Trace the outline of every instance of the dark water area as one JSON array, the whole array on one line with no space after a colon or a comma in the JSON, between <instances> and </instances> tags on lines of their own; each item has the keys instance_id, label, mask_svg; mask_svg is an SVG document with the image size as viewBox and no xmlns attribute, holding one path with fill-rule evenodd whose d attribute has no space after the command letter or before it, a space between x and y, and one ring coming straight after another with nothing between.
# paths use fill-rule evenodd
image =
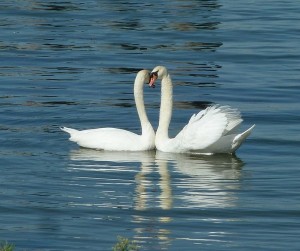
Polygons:
<instances>
[{"instance_id":1,"label":"dark water area","mask_svg":"<svg viewBox=\"0 0 300 251\"><path fill-rule=\"evenodd\" d=\"M0 239L15 244L17 250L111 250L120 235L134 241L142 250L298 250L300 230L300 182L299 167L300 138L299 134L300 116L300 79L299 20L300 4L296 1L179 1L153 1L146 3L135 1L1 1L0 6L0 161ZM174 105L170 133L173 137L188 121L191 115L212 104L230 105L240 110L244 119L243 130L256 123L253 133L235 155L196 156L183 154L167 154L155 151L126 153L94 151L78 148L59 127L64 126L80 129L107 127L123 128L138 133L140 128L133 97L133 83L136 73L143 68L151 70L157 65L166 65L174 81ZM150 121L157 128L160 102L160 90L145 88L145 101Z\"/></svg>"}]
</instances>

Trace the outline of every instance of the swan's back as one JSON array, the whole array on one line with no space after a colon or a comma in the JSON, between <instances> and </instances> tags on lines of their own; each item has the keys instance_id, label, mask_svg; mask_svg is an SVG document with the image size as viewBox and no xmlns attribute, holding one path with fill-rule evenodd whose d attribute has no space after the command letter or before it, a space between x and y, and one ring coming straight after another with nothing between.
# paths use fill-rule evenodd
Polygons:
<instances>
[{"instance_id":1,"label":"swan's back","mask_svg":"<svg viewBox=\"0 0 300 251\"><path fill-rule=\"evenodd\" d=\"M144 136L136 134L126 130L115 128L102 128L85 130L81 131L70 128L63 127L62 130L70 134L69 140L74 142L82 147L96 149L100 150L117 151L141 151L153 149L155 144L154 141L154 136L151 131L152 127L149 128L149 133Z\"/></svg>"}]
</instances>

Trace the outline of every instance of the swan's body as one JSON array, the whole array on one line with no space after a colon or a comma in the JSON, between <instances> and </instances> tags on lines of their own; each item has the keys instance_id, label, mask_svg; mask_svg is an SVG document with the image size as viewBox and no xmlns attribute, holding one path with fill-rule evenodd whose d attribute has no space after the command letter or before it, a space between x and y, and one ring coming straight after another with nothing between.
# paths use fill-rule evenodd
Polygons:
<instances>
[{"instance_id":1,"label":"swan's body","mask_svg":"<svg viewBox=\"0 0 300 251\"><path fill-rule=\"evenodd\" d=\"M65 127L60 128L64 131L70 134L70 141L76 142L81 147L96 149L100 150L117 151L139 151L150 150L155 148L155 133L152 126L149 121L145 109L143 95L143 85L149 81L149 71L145 70L141 70L137 75L135 79L134 86L134 94L136 106L140 121L143 134L139 135L126 130L115 128L103 128L83 130L81 131Z\"/></svg>"},{"instance_id":2,"label":"swan's body","mask_svg":"<svg viewBox=\"0 0 300 251\"><path fill-rule=\"evenodd\" d=\"M155 138L155 145L158 150L165 152L186 152L207 154L220 153L234 153L242 143L250 134L255 125L251 127L243 133L238 134L237 131L242 121L241 115L238 111L227 106L219 106L217 105L209 107L203 111L193 115L186 126L179 132L175 138L169 138L168 130L172 114L172 107L173 103L172 98L172 82L166 68L162 66L156 66L153 70L151 74L149 85L153 86L156 79L161 79L161 102L159 124Z\"/></svg>"}]
</instances>

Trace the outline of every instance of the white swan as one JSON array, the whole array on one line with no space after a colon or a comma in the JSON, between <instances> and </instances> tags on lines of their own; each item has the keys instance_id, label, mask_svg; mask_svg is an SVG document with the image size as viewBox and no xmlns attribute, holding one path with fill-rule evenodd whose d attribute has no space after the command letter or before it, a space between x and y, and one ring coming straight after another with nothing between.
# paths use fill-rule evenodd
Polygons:
<instances>
[{"instance_id":1,"label":"white swan","mask_svg":"<svg viewBox=\"0 0 300 251\"><path fill-rule=\"evenodd\" d=\"M141 135L136 134L126 130L114 128L103 128L84 130L81 131L70 128L64 127L60 129L70 134L70 140L75 142L82 147L96 149L100 150L117 151L139 151L150 150L155 148L155 133L153 128L151 124L148 119L145 108L144 104L143 91L143 84L149 82L149 71L145 70L142 70L137 73L134 84L134 96L137 110L141 125L142 133Z\"/></svg>"},{"instance_id":2,"label":"white swan","mask_svg":"<svg viewBox=\"0 0 300 251\"><path fill-rule=\"evenodd\" d=\"M190 152L206 154L221 153L234 153L242 143L250 134L255 125L254 125L244 132L240 134L237 134L237 130L242 121L240 113L238 111L227 106L221 106L217 105L209 107L203 111L193 115L186 126L179 132L175 138L169 138L168 130L172 114L172 107L173 103L172 96L172 82L167 70L164 66L156 66L153 70L150 76L149 85L153 87L156 79L161 79L161 102L159 120L159 124L155 138L155 144L157 149L164 152Z\"/></svg>"}]
</instances>

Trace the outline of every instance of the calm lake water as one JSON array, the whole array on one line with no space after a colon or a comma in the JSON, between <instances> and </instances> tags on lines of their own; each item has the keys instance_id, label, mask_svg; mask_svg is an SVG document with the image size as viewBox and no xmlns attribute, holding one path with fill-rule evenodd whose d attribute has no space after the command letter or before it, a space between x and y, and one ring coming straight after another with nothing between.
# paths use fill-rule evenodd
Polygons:
<instances>
[{"instance_id":1,"label":"calm lake water","mask_svg":"<svg viewBox=\"0 0 300 251\"><path fill-rule=\"evenodd\" d=\"M0 56L0 156L1 160L0 191L0 239L15 244L17 250L111 250L119 235L135 241L141 250L297 250L300 243L300 138L299 134L300 116L300 50L299 1L220 1L216 0L198 1L193 0L153 1L146 3L139 1L47 1L3 1L0 5ZM133 98L133 82L137 71L143 68L152 69L157 65L165 65L173 77L175 105L170 130L173 136L183 127L192 114L215 102L240 109L244 119L243 130L256 123L254 132L238 151L236 157L226 155L206 156L193 156L181 154L166 154L156 151L137 153L100 152L80 148L68 139L68 135L58 129L60 125L81 129L104 127L117 127L136 132L140 131ZM157 127L161 90L145 88L145 99L150 120Z\"/></svg>"}]
</instances>

